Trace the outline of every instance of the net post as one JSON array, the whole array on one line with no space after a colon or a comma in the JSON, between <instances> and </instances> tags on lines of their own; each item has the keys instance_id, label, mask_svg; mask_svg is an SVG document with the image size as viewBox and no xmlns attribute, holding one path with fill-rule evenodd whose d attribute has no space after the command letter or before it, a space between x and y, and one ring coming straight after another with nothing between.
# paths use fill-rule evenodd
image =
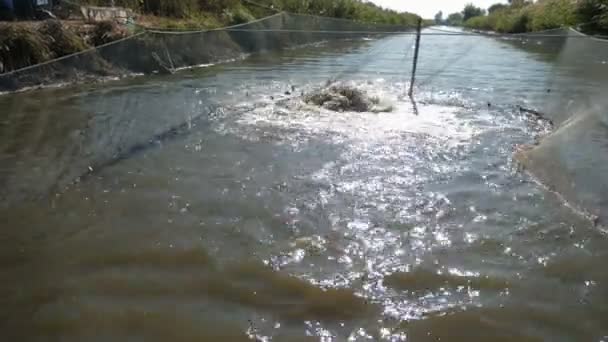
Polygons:
<instances>
[{"instance_id":1,"label":"net post","mask_svg":"<svg viewBox=\"0 0 608 342\"><path fill-rule=\"evenodd\" d=\"M420 43L421 36L422 22L422 18L418 18L417 29L416 40L414 56L412 73L411 77L410 88L409 86L408 96L411 98L413 95L413 89L415 81L416 75Z\"/></svg>"}]
</instances>

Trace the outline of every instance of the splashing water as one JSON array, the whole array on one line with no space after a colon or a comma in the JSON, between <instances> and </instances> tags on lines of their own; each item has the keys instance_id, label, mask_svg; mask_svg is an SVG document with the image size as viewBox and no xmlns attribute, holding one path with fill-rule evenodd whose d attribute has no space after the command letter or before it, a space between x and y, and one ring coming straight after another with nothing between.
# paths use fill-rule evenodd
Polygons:
<instances>
[{"instance_id":1,"label":"splashing water","mask_svg":"<svg viewBox=\"0 0 608 342\"><path fill-rule=\"evenodd\" d=\"M343 46L322 46L257 56L236 63L100 87L40 91L38 99L0 98L12 112L5 120L22 127L23 137L5 127L3 160L8 160L11 190L54 189L44 200L19 202L19 196L5 195L8 205L0 214L5 223L0 248L6 269L0 290L9 295L3 302L3 331L15 340L243 340L295 340L309 336L317 340L503 340L597 340L606 334L607 279L603 263L608 245L604 236L513 165L512 157L519 145L531 144L550 128L518 111L514 104L537 96L549 63L510 45L487 38L476 41L487 54L466 56L450 63L449 78L438 76L417 90L417 112L405 94L403 59L369 58L370 51L402 51L411 38L398 36ZM353 86L375 96L394 110L384 113L338 113L305 104L300 95L321 86L338 73ZM431 66L446 64L445 55L436 53L463 43L430 38L421 63L421 78L434 74ZM497 65L507 54L510 63L524 62L521 76L495 82L503 68L471 74L469 66ZM81 169L87 175L78 182L58 187L47 185L74 174ZM120 159L89 171L88 166L117 155Z\"/></svg>"}]
</instances>

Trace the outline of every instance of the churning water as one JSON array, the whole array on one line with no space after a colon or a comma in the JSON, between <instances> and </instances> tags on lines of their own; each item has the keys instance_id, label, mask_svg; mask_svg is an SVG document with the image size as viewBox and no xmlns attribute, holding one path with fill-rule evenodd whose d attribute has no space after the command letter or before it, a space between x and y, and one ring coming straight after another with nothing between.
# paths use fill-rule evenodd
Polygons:
<instances>
[{"instance_id":1,"label":"churning water","mask_svg":"<svg viewBox=\"0 0 608 342\"><path fill-rule=\"evenodd\" d=\"M517 104L532 107L547 91L555 65L551 54L522 48L514 43L481 37L423 37L417 95L417 116L405 93L411 70L412 37L406 35L359 42L341 42L251 56L243 61L164 76L61 89L49 89L1 97L2 198L0 241L1 334L6 341L235 341L250 339L284 341L316 340L499 341L604 341L608 335L608 273L605 268L608 241L602 232L521 171L513 161L513 153L522 145L531 144L549 131L548 125L518 111ZM388 113L336 113L303 104L299 95L323 85L329 78L347 82L374 95L394 110Z\"/></svg>"}]
</instances>

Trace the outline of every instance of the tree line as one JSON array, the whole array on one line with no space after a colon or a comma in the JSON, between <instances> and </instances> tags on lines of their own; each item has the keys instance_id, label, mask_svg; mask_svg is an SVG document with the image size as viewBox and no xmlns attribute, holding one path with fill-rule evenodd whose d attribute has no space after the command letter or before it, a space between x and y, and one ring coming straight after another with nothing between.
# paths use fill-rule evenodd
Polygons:
<instances>
[{"instance_id":1,"label":"tree line","mask_svg":"<svg viewBox=\"0 0 608 342\"><path fill-rule=\"evenodd\" d=\"M467 4L462 12L452 13L445 19L440 11L435 18L435 23L456 26L462 26L473 29L493 31L504 33L518 33L538 31L571 26L575 26L588 33L608 33L608 0L538 0L534 2L529 0L510 0L508 4L497 3L485 10L472 4Z\"/></svg>"},{"instance_id":2,"label":"tree line","mask_svg":"<svg viewBox=\"0 0 608 342\"><path fill-rule=\"evenodd\" d=\"M255 18L271 13L263 8L269 8L297 13L348 19L373 23L414 26L420 16L414 14L386 9L367 1L357 0L113 0L116 5L133 9L140 13L173 18L187 18L210 14L218 16L224 16L235 17L231 23L243 22ZM93 5L106 5L111 0L81 0Z\"/></svg>"}]
</instances>

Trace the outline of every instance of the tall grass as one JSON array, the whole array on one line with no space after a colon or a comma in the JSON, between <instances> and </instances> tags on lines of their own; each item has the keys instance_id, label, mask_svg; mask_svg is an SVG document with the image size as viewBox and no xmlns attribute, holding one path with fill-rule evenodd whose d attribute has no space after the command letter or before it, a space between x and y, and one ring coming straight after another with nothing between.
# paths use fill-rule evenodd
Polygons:
<instances>
[{"instance_id":1,"label":"tall grass","mask_svg":"<svg viewBox=\"0 0 608 342\"><path fill-rule=\"evenodd\" d=\"M57 21L49 20L38 24L4 23L0 23L0 73L6 72L46 61L55 58L80 51L88 47L86 43L80 36L70 29Z\"/></svg>"},{"instance_id":2,"label":"tall grass","mask_svg":"<svg viewBox=\"0 0 608 342\"><path fill-rule=\"evenodd\" d=\"M417 15L410 13L400 13L392 10L384 9L370 2L365 2L357 0L262 0L258 0L258 2L288 11L296 13L300 13L356 20L367 22L376 23L402 25L415 25L418 19Z\"/></svg>"},{"instance_id":3,"label":"tall grass","mask_svg":"<svg viewBox=\"0 0 608 342\"><path fill-rule=\"evenodd\" d=\"M598 3L605 2L607 6L603 9L608 14L608 0L583 0L579 1L567 0L539 0L539 1L520 6L510 6L496 10L485 16L480 16L472 18L464 23L465 27L482 30L489 30L504 33L517 33L539 31L569 26L575 26L590 19L588 15L583 15L581 10L584 3ZM597 5L596 10L595 14L601 13L602 7Z\"/></svg>"},{"instance_id":4,"label":"tall grass","mask_svg":"<svg viewBox=\"0 0 608 342\"><path fill-rule=\"evenodd\" d=\"M395 11L384 9L370 2L359 0L254 0L254 2L266 7L298 13L356 20L373 23L403 25L415 25L418 19L417 15L409 13L400 13ZM195 17L211 13L230 23L230 17L234 21L241 21L247 18L269 13L247 1L241 0L115 0L116 5L133 9L140 13L180 19ZM94 5L108 5L109 0L80 0L82 2Z\"/></svg>"},{"instance_id":5,"label":"tall grass","mask_svg":"<svg viewBox=\"0 0 608 342\"><path fill-rule=\"evenodd\" d=\"M358 0L253 0L263 6L257 6L246 0L115 0L114 5L132 9L141 15L141 19L151 26L180 29L191 29L203 27L216 27L229 24L243 23L272 13L279 9L297 13L349 19L379 24L389 24L413 26L417 23L419 16L409 13L400 13L379 7L371 3ZM115 28L111 23L100 23L86 40L85 38L59 22L51 21L39 25L17 24L0 24L0 73L43 62L58 57L86 49L91 44L102 44L122 37L129 33ZM72 0L71 4L106 6L110 4L111 0Z\"/></svg>"}]
</instances>

